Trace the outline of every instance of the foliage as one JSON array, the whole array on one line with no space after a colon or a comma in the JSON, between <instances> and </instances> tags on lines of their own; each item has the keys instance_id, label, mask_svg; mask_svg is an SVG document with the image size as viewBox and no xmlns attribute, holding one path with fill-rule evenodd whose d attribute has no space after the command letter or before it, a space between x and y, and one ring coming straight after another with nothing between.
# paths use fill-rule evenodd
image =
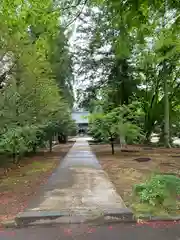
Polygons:
<instances>
[{"instance_id":1,"label":"foliage","mask_svg":"<svg viewBox=\"0 0 180 240\"><path fill-rule=\"evenodd\" d=\"M136 2L130 1L126 2L122 1L113 1L109 0L99 1L95 0L88 4L81 18L85 26L79 26L78 31L87 44L83 47L77 45L78 63L79 61L82 69L76 73L83 79L81 84L83 88L78 90L79 104L92 112L97 110L96 102L100 101L103 111L110 111L120 105L128 105L135 101L139 103L138 109L143 113L144 117L141 121L141 125L146 142L149 142L152 134L158 129L163 136L162 140L166 148L170 146L171 139L174 135L174 125L178 125L178 113L177 109L179 105L179 65L180 61L179 28L179 16L180 6L178 1L157 1L153 2L143 1ZM86 32L87 40L83 33Z\"/></svg>"},{"instance_id":2,"label":"foliage","mask_svg":"<svg viewBox=\"0 0 180 240\"><path fill-rule=\"evenodd\" d=\"M108 141L110 137L114 137L115 133L113 126L113 119L109 118L107 115L103 114L94 114L89 117L89 132L92 137L96 140L104 141Z\"/></svg>"},{"instance_id":3,"label":"foliage","mask_svg":"<svg viewBox=\"0 0 180 240\"><path fill-rule=\"evenodd\" d=\"M29 151L35 151L36 148L44 146L47 140L52 139L58 134L62 133L66 135L74 128L74 124L71 118L71 107L73 103L72 81L72 63L69 56L67 41L63 28L59 20L60 16L59 6L56 6L53 0L48 0L44 2L40 2L36 0L31 1L31 7L29 7L29 1L6 1L2 0L0 4L1 13L0 18L0 87L0 151L5 154L12 154L14 158L20 156ZM58 73L64 72L64 69L68 69L68 73L63 75ZM55 51L58 51L58 56L55 55ZM57 58L59 58L59 62L57 64ZM58 41L61 42L58 46ZM69 91L69 94L64 93Z\"/></svg>"},{"instance_id":4,"label":"foliage","mask_svg":"<svg viewBox=\"0 0 180 240\"><path fill-rule=\"evenodd\" d=\"M180 194L180 178L173 175L155 175L145 182L146 183L135 185L134 190L134 195L140 203L144 203L156 207L158 206L167 209L171 208L176 206L176 202L177 198Z\"/></svg>"},{"instance_id":5,"label":"foliage","mask_svg":"<svg viewBox=\"0 0 180 240\"><path fill-rule=\"evenodd\" d=\"M8 153L13 154L14 158L17 156L23 155L23 153L34 150L33 149L34 145L35 144L40 147L41 146L42 148L43 144L43 140L42 142L43 136L43 132L40 126L32 126L26 125L28 126L18 127L16 125L16 127L8 129L1 137L0 146L1 152L5 152Z\"/></svg>"},{"instance_id":6,"label":"foliage","mask_svg":"<svg viewBox=\"0 0 180 240\"><path fill-rule=\"evenodd\" d=\"M135 122L136 117L131 118L133 117L128 114L129 109L125 106L121 106L105 113L95 113L91 115L90 114L89 123L89 130L94 139L104 141L108 141L110 137L111 138L115 139L120 138L120 139L124 138L126 143L128 140L129 142L134 140L141 136L141 129L137 125L133 123L133 119Z\"/></svg>"}]
</instances>

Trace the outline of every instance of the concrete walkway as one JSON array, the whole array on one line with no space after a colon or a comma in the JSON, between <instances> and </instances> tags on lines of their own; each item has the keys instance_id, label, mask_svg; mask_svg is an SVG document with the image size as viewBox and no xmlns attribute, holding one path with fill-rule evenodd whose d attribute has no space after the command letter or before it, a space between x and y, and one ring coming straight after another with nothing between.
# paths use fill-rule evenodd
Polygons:
<instances>
[{"instance_id":1,"label":"concrete walkway","mask_svg":"<svg viewBox=\"0 0 180 240\"><path fill-rule=\"evenodd\" d=\"M24 216L29 214L31 216L35 215L39 212L45 212L45 214L66 212L71 215L79 215L79 216L103 214L105 212L118 209L127 208L121 198L116 192L106 173L102 169L96 157L92 152L88 143L85 138L78 138L75 143L59 166L56 171L51 177L46 185L41 190L39 195L29 206L23 214L17 216Z\"/></svg>"}]
</instances>

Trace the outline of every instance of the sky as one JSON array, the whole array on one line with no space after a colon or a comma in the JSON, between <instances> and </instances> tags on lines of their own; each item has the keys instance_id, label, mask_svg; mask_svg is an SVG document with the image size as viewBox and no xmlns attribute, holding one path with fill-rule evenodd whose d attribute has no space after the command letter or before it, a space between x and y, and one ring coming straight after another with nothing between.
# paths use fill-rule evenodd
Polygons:
<instances>
[{"instance_id":1,"label":"sky","mask_svg":"<svg viewBox=\"0 0 180 240\"><path fill-rule=\"evenodd\" d=\"M80 45L82 48L82 46L84 47L88 45L88 41L84 36L77 32L78 27L84 25L83 20L82 22L79 18L72 24L71 28L73 29L72 34L69 40L70 51L72 52L76 51L76 46ZM76 73L79 68L80 68L80 64L76 64L75 66L74 64L74 87L73 85L75 97L77 100L77 89L82 88L82 81L85 87L86 86L90 83L88 81L84 82L84 76L80 76ZM77 107L77 103L75 103L75 107Z\"/></svg>"},{"instance_id":2,"label":"sky","mask_svg":"<svg viewBox=\"0 0 180 240\"><path fill-rule=\"evenodd\" d=\"M73 24L73 26L71 26L73 29L73 31L69 41L70 49L72 52L76 51L76 46L79 46L84 47L88 46L89 42L90 35L78 32L78 27L83 26L83 28L93 26L93 23L91 17L87 16L85 20L86 20L87 23L84 23L83 21L78 18ZM88 85L89 85L90 81L88 74L90 74L90 71L83 75L79 75L75 72L80 68L80 64L78 64L74 66L74 75L75 79L74 90L75 97L77 97L77 89L79 89L80 88L85 90ZM93 80L94 82L99 81L98 73L100 75L102 75L103 69L99 68L97 72L91 71L91 73L93 73L97 75L98 76L95 76ZM110 46L105 46L102 48L98 50L105 51L109 51ZM95 54L94 57L96 60L101 59L101 55L97 54ZM96 13L99 11L98 8L93 8L92 10ZM86 9L88 8L84 8L82 12L82 13L86 12ZM78 62L81 62L81 58L80 61Z\"/></svg>"}]
</instances>

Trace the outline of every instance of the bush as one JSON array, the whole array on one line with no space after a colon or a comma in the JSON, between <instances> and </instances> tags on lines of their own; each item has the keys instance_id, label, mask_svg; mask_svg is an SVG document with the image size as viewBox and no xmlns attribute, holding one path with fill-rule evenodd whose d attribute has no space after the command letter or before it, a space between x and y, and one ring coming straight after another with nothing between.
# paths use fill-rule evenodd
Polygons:
<instances>
[{"instance_id":1,"label":"bush","mask_svg":"<svg viewBox=\"0 0 180 240\"><path fill-rule=\"evenodd\" d=\"M180 195L180 178L177 177L173 175L155 175L150 178L150 180L142 184L139 184L135 185L133 193L134 196L138 202L143 203L150 205L154 207L160 206L166 209L173 209L177 206L176 205L177 196Z\"/></svg>"},{"instance_id":2,"label":"bush","mask_svg":"<svg viewBox=\"0 0 180 240\"><path fill-rule=\"evenodd\" d=\"M16 126L9 128L2 136L1 134L0 143L0 152L4 153L5 155L9 155L13 156L13 159L14 163L18 163L20 157L24 154L28 152L30 152L36 147L34 146L38 147L41 146L43 141L42 136L39 138L37 134L42 135L42 132L39 126L32 125L30 126L26 125L28 126Z\"/></svg>"}]
</instances>

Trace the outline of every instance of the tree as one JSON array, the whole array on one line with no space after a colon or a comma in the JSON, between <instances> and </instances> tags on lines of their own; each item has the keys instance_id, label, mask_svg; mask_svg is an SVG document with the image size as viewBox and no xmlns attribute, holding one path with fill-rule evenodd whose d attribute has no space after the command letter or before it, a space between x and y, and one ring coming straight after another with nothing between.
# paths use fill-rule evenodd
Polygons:
<instances>
[{"instance_id":1,"label":"tree","mask_svg":"<svg viewBox=\"0 0 180 240\"><path fill-rule=\"evenodd\" d=\"M129 109L125 106L121 106L112 110L107 113L95 113L89 116L89 125L90 133L93 137L94 139L102 141L110 142L112 149L112 154L114 154L114 141L118 139L120 140L121 146L127 145L126 144L126 142L132 142L138 138L139 137L141 137L141 128L137 126L137 121L135 125L135 122L133 122L137 120L138 115L134 116L133 117L128 114Z\"/></svg>"},{"instance_id":2,"label":"tree","mask_svg":"<svg viewBox=\"0 0 180 240\"><path fill-rule=\"evenodd\" d=\"M93 138L103 141L107 141L110 142L112 149L112 154L114 154L114 140L116 136L116 132L114 126L114 119L111 118L105 114L100 113L102 114L97 114L91 115L89 120L90 122L89 130L90 134L94 137Z\"/></svg>"},{"instance_id":3,"label":"tree","mask_svg":"<svg viewBox=\"0 0 180 240\"><path fill-rule=\"evenodd\" d=\"M59 8L56 8L53 0L48 0L45 2L40 2L36 0L31 1L31 6L29 2L13 1L1 1L0 6L1 10L0 23L1 27L0 34L1 38L0 55L0 65L1 69L0 78L0 113L1 117L0 126L0 151L4 154L12 154L15 163L19 162L20 156L29 151L36 151L36 147L41 147L45 144L47 140L52 139L55 133L62 132L68 133L74 126L71 117L70 108L69 100L62 92L56 81L57 77L57 71L55 72L50 60L52 55L51 48L55 49L56 41L60 34L60 26L59 19L60 15ZM68 50L61 54L68 55ZM52 149L51 140L50 142L50 149Z\"/></svg>"},{"instance_id":4,"label":"tree","mask_svg":"<svg viewBox=\"0 0 180 240\"><path fill-rule=\"evenodd\" d=\"M73 64L71 55L68 49L67 36L66 38L63 29L60 29L59 33L55 40L52 42L51 47L50 61L51 63L53 73L60 90L61 94L65 100L69 103L72 108L73 106L74 100L73 85L74 81L73 70L72 66Z\"/></svg>"}]
</instances>

